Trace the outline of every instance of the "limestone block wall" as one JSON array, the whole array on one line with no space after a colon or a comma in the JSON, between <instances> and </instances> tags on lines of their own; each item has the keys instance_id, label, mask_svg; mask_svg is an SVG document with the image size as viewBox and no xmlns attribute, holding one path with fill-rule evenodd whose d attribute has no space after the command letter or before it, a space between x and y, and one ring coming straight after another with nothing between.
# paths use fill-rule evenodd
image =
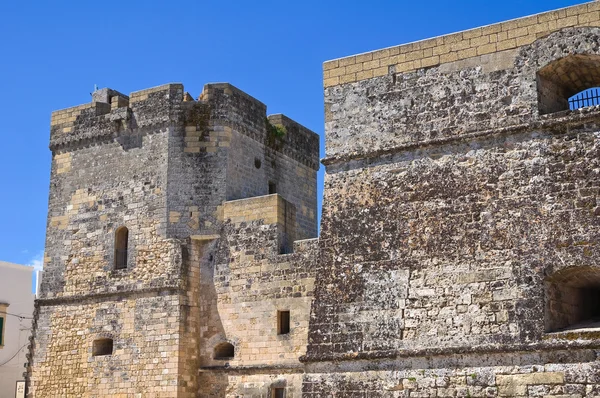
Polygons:
<instances>
[{"instance_id":1,"label":"limestone block wall","mask_svg":"<svg viewBox=\"0 0 600 398\"><path fill-rule=\"evenodd\" d=\"M324 203L314 300L312 304L303 392L307 396L597 396L597 330L589 326L574 331L560 329L569 323L554 318L551 302L568 290L547 291L551 276L576 269L597 269L600 224L597 217L599 187L597 153L599 149L600 116L596 107L569 112L556 98L559 85L563 102L568 79L547 76L574 65L579 78L598 56L600 5L596 2L420 42L328 62L324 65L327 146ZM572 93L599 84L593 72L585 83L571 87ZM574 287L598 290L596 279L591 278ZM558 85L544 85L540 73ZM582 301L561 300L565 307Z\"/></svg>"},{"instance_id":2,"label":"limestone block wall","mask_svg":"<svg viewBox=\"0 0 600 398\"><path fill-rule=\"evenodd\" d=\"M228 189L227 200L233 200L265 195L269 195L269 184L274 184L276 192L296 206L297 233L298 240L316 237L316 228L317 224L316 215L316 171L312 166L308 166L280 153L268 145L256 141L234 130L230 149L231 155L228 159L227 173ZM293 131L289 131L288 135L293 136Z\"/></svg>"},{"instance_id":3,"label":"limestone block wall","mask_svg":"<svg viewBox=\"0 0 600 398\"><path fill-rule=\"evenodd\" d=\"M168 84L125 95L107 88L94 92L92 103L52 113L50 147L53 155L44 278L36 308L29 374L30 396L197 396L201 384L198 369L214 361L206 350L217 335L246 341L238 360L255 366L259 357L246 333L228 308L223 309L228 333L221 326L215 291L227 296L227 285L213 284L214 263L226 268L240 259L224 255L230 245L239 253L244 253L233 235L244 235L246 250L269 247L269 264L265 264L265 275L277 275L274 281L257 282L257 289L280 301L268 304L275 309L284 306L294 309L292 334L267 344L258 337L261 347L270 347L268 366L281 362L288 374L305 348L312 286L309 274L279 259L282 252L291 252L296 238L316 235L316 186L303 193L299 177L314 185L318 166L318 136L283 115L269 117L284 130L284 136L272 136L264 104L228 84L207 85L197 102L178 84ZM252 216L237 220L248 207L224 206L229 195L245 197L267 194L272 181L280 194L253 200ZM99 356L93 347L100 338L113 342L113 349ZM263 319L271 309L262 308L257 297L248 300ZM308 252L300 243L300 253L289 259L307 262ZM262 231L254 240L243 225L250 223ZM123 243L117 244L116 231L127 227ZM203 376L222 379L223 373L208 373ZM251 271L247 283L253 283L256 276ZM296 376L295 387L298 395L301 387ZM219 268L219 278L229 272ZM207 321L212 315L214 324Z\"/></svg>"},{"instance_id":4,"label":"limestone block wall","mask_svg":"<svg viewBox=\"0 0 600 398\"><path fill-rule=\"evenodd\" d=\"M81 114L71 121L73 131L64 137L62 130L52 130L51 146L54 150L53 155L44 277L41 286L41 298L127 290L162 285L178 285L177 255L179 244L165 240L166 224L165 216L166 210L167 149L170 127L162 127L162 119L169 116L170 101L168 89L145 94L151 97L142 100L140 96L132 96L128 128L122 131L108 120L124 108L118 108L105 115ZM115 229L122 226L129 228L128 268L124 270L114 270ZM101 143L106 137L96 130L101 127L107 129L106 134L112 133L114 140L108 143ZM148 107L157 108L152 121L145 112ZM131 128L132 123L146 127ZM53 123L59 117L54 113Z\"/></svg>"},{"instance_id":5,"label":"limestone block wall","mask_svg":"<svg viewBox=\"0 0 600 398\"><path fill-rule=\"evenodd\" d=\"M276 194L264 197L225 203L225 214L228 221L220 239L216 242L212 260L202 266L202 306L200 318L206 321L201 327L200 364L200 395L220 397L227 396L270 396L272 388L279 386L285 389L287 396L301 396L301 364L298 358L305 354L317 248L316 240L295 241L293 254L279 255L279 233L278 224L283 216L276 206L269 206L264 203L270 201L275 205L283 200ZM235 347L234 357L226 359L215 359L213 350L223 342L228 342ZM277 324L278 314L282 310L290 311L290 333L278 334ZM262 203L258 208L251 204ZM249 206L242 206L246 201Z\"/></svg>"},{"instance_id":6,"label":"limestone block wall","mask_svg":"<svg viewBox=\"0 0 600 398\"><path fill-rule=\"evenodd\" d=\"M597 26L600 22L600 6L593 1L583 4L491 25L407 44L330 61L324 64L324 87L330 87L370 79L389 74L391 68L397 73L405 73L424 68L435 67L439 65L518 48L530 44L536 40L558 30L578 26Z\"/></svg>"},{"instance_id":7,"label":"limestone block wall","mask_svg":"<svg viewBox=\"0 0 600 398\"><path fill-rule=\"evenodd\" d=\"M179 333L181 318L179 310L180 300L177 295L161 295L141 294L136 297L116 297L112 300L88 299L41 307L36 328L36 349L32 365L34 370L29 387L29 394L36 397L92 396L129 397L176 397L181 378L178 360L180 341ZM113 355L92 356L93 341L100 338L113 338Z\"/></svg>"},{"instance_id":8,"label":"limestone block wall","mask_svg":"<svg viewBox=\"0 0 600 398\"><path fill-rule=\"evenodd\" d=\"M107 88L94 93L94 103L53 113L50 144L53 154L44 275L34 323L34 343L31 350L30 396L83 396L91 394L100 396L183 396L180 332L183 324L180 293L185 281L182 264L182 241L167 237L167 187L169 138L178 126L176 115L183 97L182 85L166 85L125 96ZM115 231L120 227L127 227L127 267L116 270ZM93 341L103 338L112 339L113 349L110 355L93 356Z\"/></svg>"},{"instance_id":9,"label":"limestone block wall","mask_svg":"<svg viewBox=\"0 0 600 398\"><path fill-rule=\"evenodd\" d=\"M316 237L316 172L318 168L318 135L281 114L267 117L265 104L229 84L207 84L198 100L182 102L182 128L175 130L170 138L169 151L169 236L182 238L196 234L212 234L218 231L218 223L223 220L221 204L226 200L241 199L269 194L269 184L273 183L277 193L296 206L298 223L297 237L301 239ZM282 137L268 134L269 120L286 129Z\"/></svg>"}]
</instances>

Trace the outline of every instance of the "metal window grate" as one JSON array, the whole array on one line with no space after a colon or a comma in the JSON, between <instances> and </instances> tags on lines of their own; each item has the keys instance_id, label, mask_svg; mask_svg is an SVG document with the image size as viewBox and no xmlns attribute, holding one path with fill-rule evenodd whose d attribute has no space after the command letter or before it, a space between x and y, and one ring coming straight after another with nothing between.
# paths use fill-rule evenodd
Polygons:
<instances>
[{"instance_id":1,"label":"metal window grate","mask_svg":"<svg viewBox=\"0 0 600 398\"><path fill-rule=\"evenodd\" d=\"M574 110L586 107L600 105L600 94L598 88L592 88L583 91L569 98L569 109Z\"/></svg>"}]
</instances>

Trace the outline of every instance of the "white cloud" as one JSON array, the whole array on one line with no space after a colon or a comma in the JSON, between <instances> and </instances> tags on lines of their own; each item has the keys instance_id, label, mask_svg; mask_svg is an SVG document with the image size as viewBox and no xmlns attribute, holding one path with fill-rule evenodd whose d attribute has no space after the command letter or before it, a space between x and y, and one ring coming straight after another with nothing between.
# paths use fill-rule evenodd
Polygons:
<instances>
[{"instance_id":1,"label":"white cloud","mask_svg":"<svg viewBox=\"0 0 600 398\"><path fill-rule=\"evenodd\" d=\"M40 251L42 252L38 252L33 258L32 257L26 265L29 266L33 267L35 270L40 271L43 269L44 251Z\"/></svg>"}]
</instances>

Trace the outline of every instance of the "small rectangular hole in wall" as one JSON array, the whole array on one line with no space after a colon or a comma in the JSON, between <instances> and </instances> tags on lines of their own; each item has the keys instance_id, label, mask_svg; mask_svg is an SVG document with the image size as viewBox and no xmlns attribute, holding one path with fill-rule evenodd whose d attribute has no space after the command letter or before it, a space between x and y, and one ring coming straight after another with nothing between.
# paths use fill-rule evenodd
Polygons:
<instances>
[{"instance_id":1,"label":"small rectangular hole in wall","mask_svg":"<svg viewBox=\"0 0 600 398\"><path fill-rule=\"evenodd\" d=\"M272 182L269 182L269 186L268 184L269 190L269 194L275 194L277 192L276 188L276 184Z\"/></svg>"},{"instance_id":2,"label":"small rectangular hole in wall","mask_svg":"<svg viewBox=\"0 0 600 398\"><path fill-rule=\"evenodd\" d=\"M104 338L102 339L94 340L93 344L92 353L93 356L97 356L112 355L113 351L113 339Z\"/></svg>"},{"instance_id":3,"label":"small rectangular hole in wall","mask_svg":"<svg viewBox=\"0 0 600 398\"><path fill-rule=\"evenodd\" d=\"M290 333L290 311L288 310L286 311L278 311L278 318L277 322L278 324L278 333L279 335L288 334Z\"/></svg>"},{"instance_id":4,"label":"small rectangular hole in wall","mask_svg":"<svg viewBox=\"0 0 600 398\"><path fill-rule=\"evenodd\" d=\"M284 398L285 396L285 389L283 388L273 388L272 391L272 395L271 393L272 398Z\"/></svg>"}]
</instances>

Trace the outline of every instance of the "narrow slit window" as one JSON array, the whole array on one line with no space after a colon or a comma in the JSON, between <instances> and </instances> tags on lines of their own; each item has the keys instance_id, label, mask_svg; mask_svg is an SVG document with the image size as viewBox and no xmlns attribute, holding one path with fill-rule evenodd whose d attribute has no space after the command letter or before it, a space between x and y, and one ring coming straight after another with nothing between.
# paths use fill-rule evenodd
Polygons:
<instances>
[{"instance_id":1,"label":"narrow slit window","mask_svg":"<svg viewBox=\"0 0 600 398\"><path fill-rule=\"evenodd\" d=\"M94 340L93 344L92 355L95 356L104 356L113 354L113 340L108 338Z\"/></svg>"},{"instance_id":2,"label":"narrow slit window","mask_svg":"<svg viewBox=\"0 0 600 398\"><path fill-rule=\"evenodd\" d=\"M278 334L280 335L289 334L290 332L290 313L289 309L284 311L278 311L278 321L277 319L278 327Z\"/></svg>"},{"instance_id":3,"label":"narrow slit window","mask_svg":"<svg viewBox=\"0 0 600 398\"><path fill-rule=\"evenodd\" d=\"M7 307L10 305L6 303L0 303L0 347L1 349L4 345L4 338L6 327L6 321Z\"/></svg>"},{"instance_id":4,"label":"narrow slit window","mask_svg":"<svg viewBox=\"0 0 600 398\"><path fill-rule=\"evenodd\" d=\"M272 392L271 397L274 398L284 398L285 396L285 389L280 387L276 387L278 388L272 388Z\"/></svg>"},{"instance_id":5,"label":"narrow slit window","mask_svg":"<svg viewBox=\"0 0 600 398\"><path fill-rule=\"evenodd\" d=\"M124 226L117 229L115 233L115 250L114 263L115 269L123 269L127 268L128 248L128 229Z\"/></svg>"},{"instance_id":6,"label":"narrow slit window","mask_svg":"<svg viewBox=\"0 0 600 398\"><path fill-rule=\"evenodd\" d=\"M3 343L4 331L4 317L0 316L0 347L4 345Z\"/></svg>"}]
</instances>

